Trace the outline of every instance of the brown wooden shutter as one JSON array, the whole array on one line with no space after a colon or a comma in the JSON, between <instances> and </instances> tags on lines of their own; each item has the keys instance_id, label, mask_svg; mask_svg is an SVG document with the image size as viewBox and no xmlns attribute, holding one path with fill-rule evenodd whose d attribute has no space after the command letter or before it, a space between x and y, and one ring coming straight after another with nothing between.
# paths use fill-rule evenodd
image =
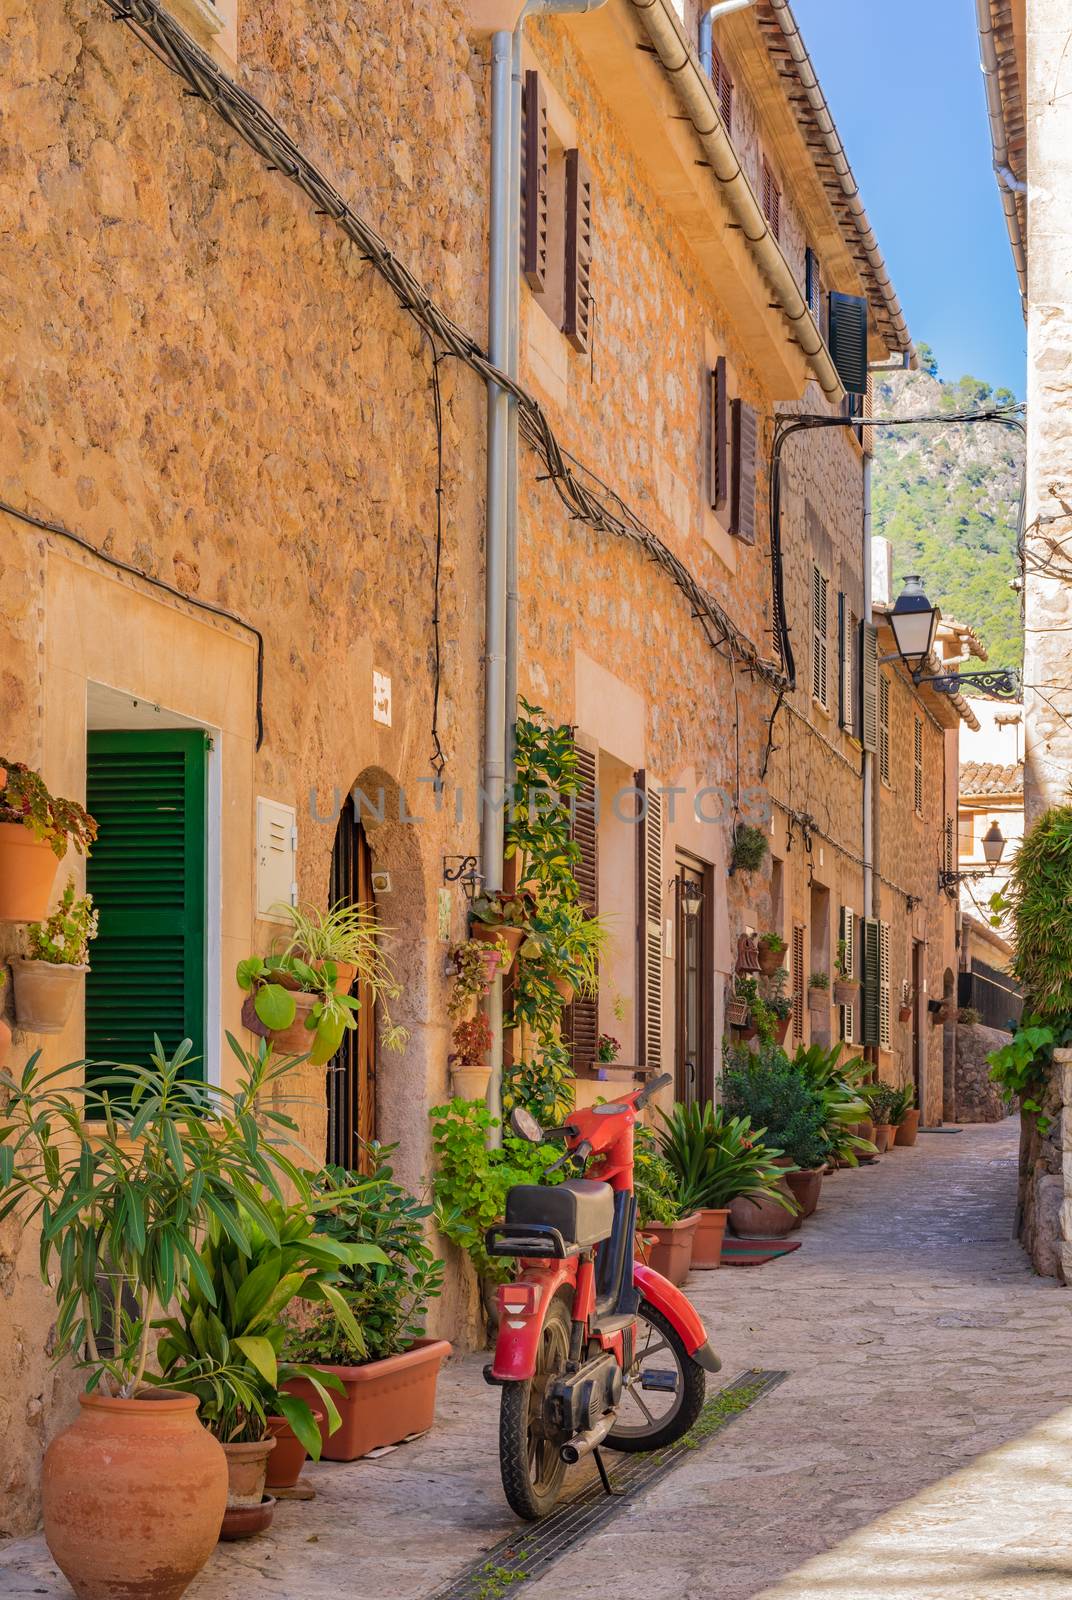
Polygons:
<instances>
[{"instance_id":1,"label":"brown wooden shutter","mask_svg":"<svg viewBox=\"0 0 1072 1600\"><path fill-rule=\"evenodd\" d=\"M576 349L583 352L589 348L591 311L592 211L592 181L587 165L578 149L565 151L565 251L563 332Z\"/></svg>"},{"instance_id":2,"label":"brown wooden shutter","mask_svg":"<svg viewBox=\"0 0 1072 1600\"><path fill-rule=\"evenodd\" d=\"M773 237L778 241L780 234L780 188L769 165L764 157L762 168L762 209Z\"/></svg>"},{"instance_id":3,"label":"brown wooden shutter","mask_svg":"<svg viewBox=\"0 0 1072 1600\"><path fill-rule=\"evenodd\" d=\"M712 509L718 511L724 508L729 497L728 466L728 414L726 362L724 357L718 357L709 377L709 497Z\"/></svg>"},{"instance_id":4,"label":"brown wooden shutter","mask_svg":"<svg viewBox=\"0 0 1072 1600\"><path fill-rule=\"evenodd\" d=\"M797 1042L802 1041L804 1029L803 1021L804 1013L805 980L804 967L804 927L795 924L792 931L791 969L793 1036Z\"/></svg>"},{"instance_id":5,"label":"brown wooden shutter","mask_svg":"<svg viewBox=\"0 0 1072 1600\"><path fill-rule=\"evenodd\" d=\"M635 780L643 813L638 823L638 876L637 899L638 944L638 1064L657 1071L661 1068L663 975L662 946L662 799L646 772L639 771Z\"/></svg>"},{"instance_id":6,"label":"brown wooden shutter","mask_svg":"<svg viewBox=\"0 0 1072 1600\"><path fill-rule=\"evenodd\" d=\"M547 103L538 72L530 70L525 73L523 88L522 176L521 185L522 225L522 271L529 286L536 292L543 292L546 280L548 227L548 179L549 157Z\"/></svg>"},{"instance_id":7,"label":"brown wooden shutter","mask_svg":"<svg viewBox=\"0 0 1072 1600\"><path fill-rule=\"evenodd\" d=\"M733 81L728 72L724 61L716 49L712 49L712 80L719 108L720 118L728 135L732 131Z\"/></svg>"},{"instance_id":8,"label":"brown wooden shutter","mask_svg":"<svg viewBox=\"0 0 1072 1600\"><path fill-rule=\"evenodd\" d=\"M580 860L573 870L586 915L597 916L599 907L598 837L597 789L598 785L598 747L578 740L575 744L580 789L572 806L571 837L580 849ZM562 1014L562 1037L570 1046L573 1071L576 1076L592 1071L597 1055L599 1005L598 994L589 997L577 996Z\"/></svg>"},{"instance_id":9,"label":"brown wooden shutter","mask_svg":"<svg viewBox=\"0 0 1072 1600\"><path fill-rule=\"evenodd\" d=\"M757 447L757 420L755 410L738 398L732 402L733 431L732 454L732 484L730 532L749 544L755 544L756 451Z\"/></svg>"}]
</instances>

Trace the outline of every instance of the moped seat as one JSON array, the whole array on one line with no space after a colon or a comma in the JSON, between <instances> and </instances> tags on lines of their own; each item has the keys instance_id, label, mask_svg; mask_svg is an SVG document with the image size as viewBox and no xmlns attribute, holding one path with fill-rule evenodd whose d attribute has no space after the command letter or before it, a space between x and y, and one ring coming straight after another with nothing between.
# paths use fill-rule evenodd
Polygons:
<instances>
[{"instance_id":1,"label":"moped seat","mask_svg":"<svg viewBox=\"0 0 1072 1600\"><path fill-rule=\"evenodd\" d=\"M505 1222L511 1225L547 1224L559 1230L564 1240L583 1249L611 1237L614 1217L613 1189L607 1183L576 1178L555 1186L515 1185L507 1193Z\"/></svg>"}]
</instances>

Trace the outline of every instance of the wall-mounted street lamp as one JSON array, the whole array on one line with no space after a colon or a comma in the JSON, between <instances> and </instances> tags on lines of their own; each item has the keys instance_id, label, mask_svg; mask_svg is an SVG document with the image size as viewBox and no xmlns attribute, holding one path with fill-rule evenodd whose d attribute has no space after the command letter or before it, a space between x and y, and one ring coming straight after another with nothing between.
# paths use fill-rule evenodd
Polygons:
<instances>
[{"instance_id":1,"label":"wall-mounted street lamp","mask_svg":"<svg viewBox=\"0 0 1072 1600\"><path fill-rule=\"evenodd\" d=\"M483 882L483 876L478 869L479 865L477 855L443 855L443 883L457 883L461 886L467 902L471 904L478 893Z\"/></svg>"},{"instance_id":2,"label":"wall-mounted street lamp","mask_svg":"<svg viewBox=\"0 0 1072 1600\"><path fill-rule=\"evenodd\" d=\"M682 912L687 917L695 917L698 913L703 900L703 890L700 884L692 879L681 879L679 883L679 896Z\"/></svg>"},{"instance_id":3,"label":"wall-mounted street lamp","mask_svg":"<svg viewBox=\"0 0 1072 1600\"><path fill-rule=\"evenodd\" d=\"M933 649L941 616L940 609L929 602L918 574L904 578L904 587L889 617L898 654L882 658L884 663L900 660L908 670L915 685L926 685L938 693L957 694L967 687L994 699L1019 699L1022 687L1020 673L1010 669L993 670L970 673L953 672L924 676L924 669Z\"/></svg>"},{"instance_id":4,"label":"wall-mounted street lamp","mask_svg":"<svg viewBox=\"0 0 1072 1600\"><path fill-rule=\"evenodd\" d=\"M981 841L986 865L954 871L939 871L939 890L943 891L953 888L961 882L980 877L990 876L1001 861L1006 841L995 818Z\"/></svg>"}]
</instances>

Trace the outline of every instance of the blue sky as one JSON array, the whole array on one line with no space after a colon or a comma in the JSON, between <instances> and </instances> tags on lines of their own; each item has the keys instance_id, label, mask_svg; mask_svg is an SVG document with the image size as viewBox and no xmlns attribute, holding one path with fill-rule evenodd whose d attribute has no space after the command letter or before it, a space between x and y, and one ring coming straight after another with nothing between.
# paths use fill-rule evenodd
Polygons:
<instances>
[{"instance_id":1,"label":"blue sky","mask_svg":"<svg viewBox=\"0 0 1072 1600\"><path fill-rule=\"evenodd\" d=\"M793 9L835 119L914 338L933 346L942 377L956 378L968 373L1024 396L1025 335L1016 282L993 172L978 54L973 0L793 0Z\"/></svg>"}]
</instances>

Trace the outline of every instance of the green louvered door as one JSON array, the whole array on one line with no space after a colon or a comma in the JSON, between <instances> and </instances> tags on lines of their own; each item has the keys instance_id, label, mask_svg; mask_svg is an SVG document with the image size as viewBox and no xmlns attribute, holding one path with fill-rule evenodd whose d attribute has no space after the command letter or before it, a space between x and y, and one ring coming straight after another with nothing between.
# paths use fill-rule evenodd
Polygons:
<instances>
[{"instance_id":1,"label":"green louvered door","mask_svg":"<svg viewBox=\"0 0 1072 1600\"><path fill-rule=\"evenodd\" d=\"M99 913L99 934L92 947L86 991L86 1059L145 1065L156 1032L168 1054L187 1036L194 1044L190 1076L203 1077L205 1038L206 764L208 738L201 730L92 731L88 736L87 807L99 824L99 836L87 863L87 884Z\"/></svg>"}]
</instances>

